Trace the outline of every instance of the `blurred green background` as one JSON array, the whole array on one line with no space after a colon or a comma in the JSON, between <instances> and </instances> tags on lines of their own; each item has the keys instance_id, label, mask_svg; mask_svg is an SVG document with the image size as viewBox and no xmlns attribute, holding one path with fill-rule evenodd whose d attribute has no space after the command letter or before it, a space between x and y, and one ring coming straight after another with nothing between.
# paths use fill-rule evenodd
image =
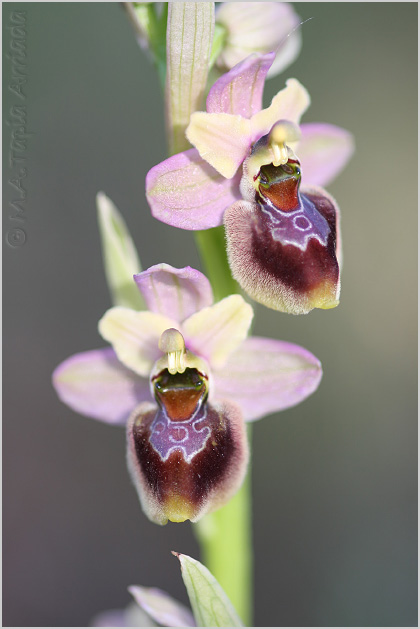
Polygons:
<instances>
[{"instance_id":1,"label":"blurred green background","mask_svg":"<svg viewBox=\"0 0 420 629\"><path fill-rule=\"evenodd\" d=\"M153 221L143 193L146 171L165 157L163 107L157 76L137 43L122 7L116 3L3 3L3 217L5 234L11 224L9 203L14 197L8 160L10 128L6 123L10 106L18 101L10 91L10 12L26 11L28 63L27 106L30 137L27 158L26 244L18 249L3 245L4 292L3 553L3 626L84 626L102 609L125 606L131 600L126 588L131 584L158 586L186 603L178 565L169 550L181 551L198 558L198 549L189 524L158 527L145 520L125 467L125 431L78 416L58 401L50 383L53 368L71 353L104 346L95 328L110 301L103 274L95 206L96 191L103 190L121 210L135 239L144 268L160 262L200 267L192 235ZM295 3L300 18L315 17L303 26L303 48L299 59L282 75L267 82L265 105L292 75L308 88L313 102L303 120L332 122L354 132L357 151L346 171L328 188L341 205L344 251L341 306L297 318L256 307L255 333L303 344L323 361L324 377L319 390L303 404L255 424L253 475L256 605L257 626L417 626L417 254L417 3Z\"/></svg>"}]
</instances>

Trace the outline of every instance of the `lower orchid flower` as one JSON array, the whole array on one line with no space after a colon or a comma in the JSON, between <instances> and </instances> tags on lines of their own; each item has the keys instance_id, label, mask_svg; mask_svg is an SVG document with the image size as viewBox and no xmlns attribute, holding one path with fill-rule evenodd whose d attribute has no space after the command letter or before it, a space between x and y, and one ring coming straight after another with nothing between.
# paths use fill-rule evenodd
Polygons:
<instances>
[{"instance_id":1,"label":"lower orchid flower","mask_svg":"<svg viewBox=\"0 0 420 629\"><path fill-rule=\"evenodd\" d=\"M345 165L353 151L352 137L347 131L328 124L297 124L311 102L307 90L295 79L289 79L285 88L276 95L267 109L261 109L264 81L275 57L274 53L251 55L219 79L210 90L207 100L207 112L193 112L186 134L194 148L169 158L149 171L146 180L146 193L153 215L164 222L183 229L202 230L225 224L230 265L233 275L253 299L271 308L295 314L307 313L314 308L330 308L338 305L340 286L339 265L340 261L339 210L333 198L319 186L328 183ZM300 190L301 177L306 186Z\"/></svg>"},{"instance_id":2,"label":"lower orchid flower","mask_svg":"<svg viewBox=\"0 0 420 629\"><path fill-rule=\"evenodd\" d=\"M60 399L78 412L112 424L127 424L127 455L129 469L144 511L152 521L161 524L171 521L197 520L207 513L225 504L239 488L245 475L248 457L245 423L297 404L317 389L321 376L321 364L310 352L296 345L276 340L247 336L253 316L252 308L238 295L232 295L214 304L210 283L202 273L189 267L177 269L165 264L159 264L133 277L149 311L137 311L124 307L114 307L107 311L99 323L99 332L113 347L74 355L57 367L53 375L53 382Z\"/></svg>"},{"instance_id":3,"label":"lower orchid flower","mask_svg":"<svg viewBox=\"0 0 420 629\"><path fill-rule=\"evenodd\" d=\"M98 627L152 627L156 626L179 627L191 627L196 626L193 615L188 608L165 592L157 588L134 586L130 586L129 590L135 600L124 609L113 609L104 611L98 614L92 619L91 626Z\"/></svg>"}]
</instances>

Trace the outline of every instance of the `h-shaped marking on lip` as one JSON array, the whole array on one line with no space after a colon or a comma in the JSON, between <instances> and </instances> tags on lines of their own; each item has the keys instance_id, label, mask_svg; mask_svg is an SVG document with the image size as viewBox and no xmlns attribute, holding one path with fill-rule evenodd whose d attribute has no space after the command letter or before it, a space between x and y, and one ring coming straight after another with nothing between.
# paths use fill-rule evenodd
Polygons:
<instances>
[{"instance_id":1,"label":"h-shaped marking on lip","mask_svg":"<svg viewBox=\"0 0 420 629\"><path fill-rule=\"evenodd\" d=\"M290 244L297 247L303 251L307 248L310 239L316 239L319 243L325 247L327 245L330 229L327 221L316 209L313 203L305 198L305 204L290 212L283 211L268 200L264 203L258 202L263 213L268 219L272 225L271 230L273 239L285 245ZM300 219L307 223L305 226L301 226L297 223ZM306 214L311 214L309 218Z\"/></svg>"},{"instance_id":2,"label":"h-shaped marking on lip","mask_svg":"<svg viewBox=\"0 0 420 629\"><path fill-rule=\"evenodd\" d=\"M196 454L204 449L211 432L210 426L202 425L207 416L207 410L205 405L200 409L202 412L198 418L196 413L189 419L182 422L174 422L169 419L164 409L160 409L152 423L150 436L149 440L154 449L162 460L166 461L172 453L177 450L181 450L185 461L189 463ZM182 432L179 436L175 433Z\"/></svg>"}]
</instances>

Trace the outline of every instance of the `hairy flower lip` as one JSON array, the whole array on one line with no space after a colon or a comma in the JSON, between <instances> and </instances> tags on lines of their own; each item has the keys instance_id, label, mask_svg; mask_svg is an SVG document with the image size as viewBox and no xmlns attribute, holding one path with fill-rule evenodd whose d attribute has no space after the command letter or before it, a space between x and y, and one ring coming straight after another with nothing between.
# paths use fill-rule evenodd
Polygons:
<instances>
[{"instance_id":1,"label":"hairy flower lip","mask_svg":"<svg viewBox=\"0 0 420 629\"><path fill-rule=\"evenodd\" d=\"M339 211L334 199L321 188L303 188L300 198L304 212L299 207L291 212L284 212L278 224L279 217L273 218L273 210L268 206L252 201L236 202L225 212L225 222L228 256L233 275L251 297L269 308L293 314L306 314L314 308L329 309L339 304L340 282L339 266L336 258L340 256ZM325 231L306 235L305 229L313 230L314 220ZM300 235L294 224L299 220L307 222ZM313 218L308 212L312 204L316 213ZM294 228L289 227L290 241L287 240L287 224ZM321 240L324 232L325 241Z\"/></svg>"},{"instance_id":2,"label":"hairy flower lip","mask_svg":"<svg viewBox=\"0 0 420 629\"><path fill-rule=\"evenodd\" d=\"M161 263L135 276L136 283L151 311L136 312L125 308L113 308L103 317L100 329L114 347L73 356L58 367L53 374L53 383L61 400L82 414L115 424L125 424L130 415L128 432L141 414L146 418L136 437L136 443L143 443L143 453L136 452L132 435L128 433L129 467L145 512L153 520L162 524L168 519L179 521L188 517L195 521L208 511L219 507L235 493L242 481L248 457L245 434L245 423L299 403L316 390L322 377L321 364L311 353L298 346L280 341L247 336L253 314L252 309L239 295L232 295L213 305L207 277L189 267L180 270ZM156 417L160 407L153 400L153 378L160 373L156 366L160 359L158 346L162 333L169 328L178 329L185 340L186 348L207 366L202 372L208 376L208 398L204 394L202 405L194 403L205 393L203 388L195 396L182 398L180 408L175 396L164 401L175 421L170 424L168 414ZM149 472L143 464L144 458L155 461L155 481L165 476L165 464L173 486L179 487L173 500L166 489L151 495L149 489L152 478L145 480ZM226 426L203 456L208 441L200 442L200 429L217 425ZM149 430L156 452L151 450L142 437L142 429ZM173 333L164 349L178 351L180 346ZM187 472L191 464L195 470L197 485L191 486ZM162 313L162 308L177 314L178 320L169 320ZM195 438L185 443L185 457L182 452L186 430ZM171 434L174 441L167 440Z\"/></svg>"},{"instance_id":3,"label":"hairy flower lip","mask_svg":"<svg viewBox=\"0 0 420 629\"><path fill-rule=\"evenodd\" d=\"M134 410L127 424L127 458L130 475L137 490L146 515L155 523L163 525L169 521L182 522L188 519L194 522L227 502L238 490L244 478L249 457L245 427L239 406L223 400L216 404L205 403L197 415L182 423L165 420L165 414L154 405L142 404ZM196 424L200 425L200 429L193 429Z\"/></svg>"}]
</instances>

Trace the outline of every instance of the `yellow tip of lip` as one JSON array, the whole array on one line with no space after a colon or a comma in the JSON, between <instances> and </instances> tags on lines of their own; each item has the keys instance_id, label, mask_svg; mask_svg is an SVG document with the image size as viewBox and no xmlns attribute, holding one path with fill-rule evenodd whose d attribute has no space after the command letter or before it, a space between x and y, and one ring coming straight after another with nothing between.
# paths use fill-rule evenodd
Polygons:
<instances>
[{"instance_id":1,"label":"yellow tip of lip","mask_svg":"<svg viewBox=\"0 0 420 629\"><path fill-rule=\"evenodd\" d=\"M181 498L178 496L173 496L167 500L166 507L166 513L169 521L174 522L183 522L192 518L193 515L191 507L186 500Z\"/></svg>"},{"instance_id":2,"label":"yellow tip of lip","mask_svg":"<svg viewBox=\"0 0 420 629\"><path fill-rule=\"evenodd\" d=\"M339 300L336 295L335 287L328 285L316 289L310 297L310 301L313 308L324 309L333 309L339 305Z\"/></svg>"},{"instance_id":3,"label":"yellow tip of lip","mask_svg":"<svg viewBox=\"0 0 420 629\"><path fill-rule=\"evenodd\" d=\"M320 306L321 309L332 309L338 306L340 302L338 300L337 302L330 304L328 304Z\"/></svg>"}]
</instances>

